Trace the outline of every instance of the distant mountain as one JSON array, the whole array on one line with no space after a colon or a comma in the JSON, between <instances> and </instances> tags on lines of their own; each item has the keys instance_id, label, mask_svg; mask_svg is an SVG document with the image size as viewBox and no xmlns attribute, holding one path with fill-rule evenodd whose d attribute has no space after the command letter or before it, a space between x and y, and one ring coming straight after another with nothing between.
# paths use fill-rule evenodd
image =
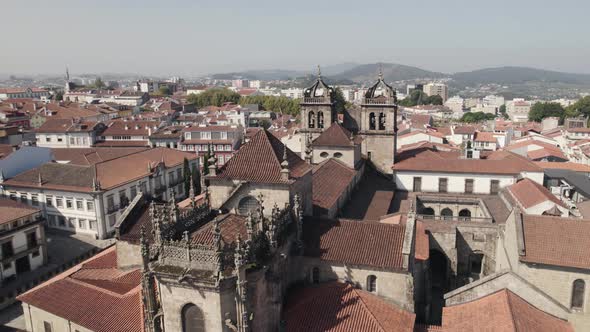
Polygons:
<instances>
[{"instance_id":1,"label":"distant mountain","mask_svg":"<svg viewBox=\"0 0 590 332\"><path fill-rule=\"evenodd\" d=\"M347 79L360 83L371 82L376 79L381 66L385 81L392 81L411 80L427 78L442 78L450 76L443 73L429 71L415 67L390 63L377 63L373 64L367 64L359 65L331 77L336 80Z\"/></svg>"},{"instance_id":2,"label":"distant mountain","mask_svg":"<svg viewBox=\"0 0 590 332\"><path fill-rule=\"evenodd\" d=\"M578 74L553 71L524 67L497 67L458 73L452 75L455 84L460 85L467 85L486 84L493 83L506 85L515 84L523 84L529 82L562 83L580 85L590 85L590 74Z\"/></svg>"},{"instance_id":3,"label":"distant mountain","mask_svg":"<svg viewBox=\"0 0 590 332\"><path fill-rule=\"evenodd\" d=\"M284 80L293 78L305 75L305 73L301 71L288 70L274 69L268 70L251 70L240 72L236 72L215 74L211 75L211 78L216 79L237 79L262 80L268 81L271 80Z\"/></svg>"}]
</instances>

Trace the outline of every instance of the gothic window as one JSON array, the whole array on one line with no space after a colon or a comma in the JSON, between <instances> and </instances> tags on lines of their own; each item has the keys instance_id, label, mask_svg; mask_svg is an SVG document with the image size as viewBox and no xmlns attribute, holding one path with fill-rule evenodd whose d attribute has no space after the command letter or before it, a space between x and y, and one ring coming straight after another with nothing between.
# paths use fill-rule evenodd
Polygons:
<instances>
[{"instance_id":1,"label":"gothic window","mask_svg":"<svg viewBox=\"0 0 590 332\"><path fill-rule=\"evenodd\" d=\"M379 115L379 130L385 130L385 115L382 111Z\"/></svg>"},{"instance_id":2,"label":"gothic window","mask_svg":"<svg viewBox=\"0 0 590 332\"><path fill-rule=\"evenodd\" d=\"M571 307L573 309L582 310L584 305L585 282L581 279L578 279L573 282L572 292Z\"/></svg>"},{"instance_id":3,"label":"gothic window","mask_svg":"<svg viewBox=\"0 0 590 332\"><path fill-rule=\"evenodd\" d=\"M421 214L422 214L424 219L433 219L435 213L433 208L424 208Z\"/></svg>"},{"instance_id":4,"label":"gothic window","mask_svg":"<svg viewBox=\"0 0 590 332\"><path fill-rule=\"evenodd\" d=\"M471 215L471 211L467 209L461 209L463 210L459 211L459 219L463 221L470 221Z\"/></svg>"},{"instance_id":5,"label":"gothic window","mask_svg":"<svg viewBox=\"0 0 590 332\"><path fill-rule=\"evenodd\" d=\"M182 332L205 332L205 325L204 316L202 310L195 305L191 303L185 305L182 309Z\"/></svg>"},{"instance_id":6,"label":"gothic window","mask_svg":"<svg viewBox=\"0 0 590 332\"><path fill-rule=\"evenodd\" d=\"M317 284L320 282L320 272L318 267L314 267L312 270L312 283Z\"/></svg>"},{"instance_id":7,"label":"gothic window","mask_svg":"<svg viewBox=\"0 0 590 332\"><path fill-rule=\"evenodd\" d=\"M318 128L324 128L324 119L323 112L319 111L318 114Z\"/></svg>"},{"instance_id":8,"label":"gothic window","mask_svg":"<svg viewBox=\"0 0 590 332\"><path fill-rule=\"evenodd\" d=\"M374 275L369 275L367 278L367 291L372 292L376 292L376 287L377 277Z\"/></svg>"},{"instance_id":9,"label":"gothic window","mask_svg":"<svg viewBox=\"0 0 590 332\"><path fill-rule=\"evenodd\" d=\"M238 211L240 215L248 215L248 213L250 213L254 214L258 206L258 202L254 197L250 196L245 196L239 201L238 206Z\"/></svg>"},{"instance_id":10,"label":"gothic window","mask_svg":"<svg viewBox=\"0 0 590 332\"><path fill-rule=\"evenodd\" d=\"M452 210L448 208L445 208L441 210L441 215L443 220L452 220L453 216L453 214Z\"/></svg>"},{"instance_id":11,"label":"gothic window","mask_svg":"<svg viewBox=\"0 0 590 332\"><path fill-rule=\"evenodd\" d=\"M376 125L375 121L376 121L375 117L375 113L371 112L369 115L369 128L370 130L374 130L376 129Z\"/></svg>"},{"instance_id":12,"label":"gothic window","mask_svg":"<svg viewBox=\"0 0 590 332\"><path fill-rule=\"evenodd\" d=\"M315 128L315 115L313 111L310 111L308 114L308 127L311 128Z\"/></svg>"}]
</instances>

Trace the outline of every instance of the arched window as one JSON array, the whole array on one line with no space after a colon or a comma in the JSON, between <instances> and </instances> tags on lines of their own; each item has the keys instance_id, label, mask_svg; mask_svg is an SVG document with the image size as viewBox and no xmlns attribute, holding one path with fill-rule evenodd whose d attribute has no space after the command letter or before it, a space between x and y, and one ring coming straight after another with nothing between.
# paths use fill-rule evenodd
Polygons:
<instances>
[{"instance_id":1,"label":"arched window","mask_svg":"<svg viewBox=\"0 0 590 332\"><path fill-rule=\"evenodd\" d=\"M314 267L312 270L312 283L317 284L320 282L320 272L318 267Z\"/></svg>"},{"instance_id":2,"label":"arched window","mask_svg":"<svg viewBox=\"0 0 590 332\"><path fill-rule=\"evenodd\" d=\"M445 208L441 210L441 215L443 220L452 220L453 218L453 214L452 210L448 208Z\"/></svg>"},{"instance_id":3,"label":"arched window","mask_svg":"<svg viewBox=\"0 0 590 332\"><path fill-rule=\"evenodd\" d=\"M258 202L254 197L250 196L245 196L239 201L238 206L238 213L241 215L248 215L249 212L253 214L258 206Z\"/></svg>"},{"instance_id":4,"label":"arched window","mask_svg":"<svg viewBox=\"0 0 590 332\"><path fill-rule=\"evenodd\" d=\"M382 111L380 114L379 112L379 130L385 130L385 115Z\"/></svg>"},{"instance_id":5,"label":"arched window","mask_svg":"<svg viewBox=\"0 0 590 332\"><path fill-rule=\"evenodd\" d=\"M318 128L324 128L324 119L323 112L319 111L318 114Z\"/></svg>"},{"instance_id":6,"label":"arched window","mask_svg":"<svg viewBox=\"0 0 590 332\"><path fill-rule=\"evenodd\" d=\"M312 111L311 110L308 114L308 127L311 128L315 128L315 113Z\"/></svg>"},{"instance_id":7,"label":"arched window","mask_svg":"<svg viewBox=\"0 0 590 332\"><path fill-rule=\"evenodd\" d=\"M329 154L328 153L324 151L325 152L320 153L320 156L323 158L325 158L329 156Z\"/></svg>"},{"instance_id":8,"label":"arched window","mask_svg":"<svg viewBox=\"0 0 590 332\"><path fill-rule=\"evenodd\" d=\"M467 209L463 209L459 211L459 219L463 221L470 221L471 215L471 211Z\"/></svg>"},{"instance_id":9,"label":"arched window","mask_svg":"<svg viewBox=\"0 0 590 332\"><path fill-rule=\"evenodd\" d=\"M572 292L571 305L571 309L581 310L583 309L584 303L585 288L585 284L584 280L580 279L578 279L573 282Z\"/></svg>"},{"instance_id":10,"label":"arched window","mask_svg":"<svg viewBox=\"0 0 590 332\"><path fill-rule=\"evenodd\" d=\"M376 128L376 122L375 113L371 112L369 115L369 129L371 130L375 130Z\"/></svg>"},{"instance_id":11,"label":"arched window","mask_svg":"<svg viewBox=\"0 0 590 332\"><path fill-rule=\"evenodd\" d=\"M422 208L421 214L422 214L424 219L434 219L434 209L432 208L424 208L423 210Z\"/></svg>"},{"instance_id":12,"label":"arched window","mask_svg":"<svg viewBox=\"0 0 590 332\"><path fill-rule=\"evenodd\" d=\"M342 153L338 152L337 152L332 155L336 158L340 158L344 155Z\"/></svg>"},{"instance_id":13,"label":"arched window","mask_svg":"<svg viewBox=\"0 0 590 332\"><path fill-rule=\"evenodd\" d=\"M369 275L367 278L367 291L372 292L376 292L376 287L377 277L374 275Z\"/></svg>"},{"instance_id":14,"label":"arched window","mask_svg":"<svg viewBox=\"0 0 590 332\"><path fill-rule=\"evenodd\" d=\"M202 310L195 305L191 303L184 305L181 312L182 318L182 332L205 332L205 327L204 316Z\"/></svg>"}]
</instances>

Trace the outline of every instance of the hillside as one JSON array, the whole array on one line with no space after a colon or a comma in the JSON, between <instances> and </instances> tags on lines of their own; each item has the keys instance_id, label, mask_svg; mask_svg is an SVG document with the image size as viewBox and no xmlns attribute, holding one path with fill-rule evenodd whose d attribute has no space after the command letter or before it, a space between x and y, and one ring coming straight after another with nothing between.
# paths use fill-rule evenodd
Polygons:
<instances>
[{"instance_id":1,"label":"hillside","mask_svg":"<svg viewBox=\"0 0 590 332\"><path fill-rule=\"evenodd\" d=\"M457 85L472 85L492 83L505 85L516 84L521 84L531 82L562 83L580 85L590 85L590 74L578 74L544 70L525 67L499 67L497 68L490 68L465 72L457 73L451 76Z\"/></svg>"},{"instance_id":2,"label":"hillside","mask_svg":"<svg viewBox=\"0 0 590 332\"><path fill-rule=\"evenodd\" d=\"M411 80L431 78L431 79L438 78L448 77L447 74L429 71L415 67L390 63L384 63L380 64L377 63L373 64L366 64L360 65L340 73L331 77L336 80L343 79L349 79L358 83L371 82L375 80L378 74L380 66L382 66L383 74L386 81L392 81Z\"/></svg>"}]
</instances>

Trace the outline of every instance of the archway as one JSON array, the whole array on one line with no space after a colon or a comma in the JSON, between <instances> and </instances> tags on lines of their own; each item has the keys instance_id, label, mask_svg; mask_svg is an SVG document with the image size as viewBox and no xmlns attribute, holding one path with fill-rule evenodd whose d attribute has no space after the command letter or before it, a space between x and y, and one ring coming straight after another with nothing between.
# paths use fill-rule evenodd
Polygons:
<instances>
[{"instance_id":1,"label":"archway","mask_svg":"<svg viewBox=\"0 0 590 332\"><path fill-rule=\"evenodd\" d=\"M471 211L468 209L462 209L461 211L460 209L458 216L459 214L459 219L463 221L470 221L471 217Z\"/></svg>"},{"instance_id":2,"label":"archway","mask_svg":"<svg viewBox=\"0 0 590 332\"><path fill-rule=\"evenodd\" d=\"M371 112L369 115L369 129L371 130L375 130L376 128L376 120L375 113Z\"/></svg>"},{"instance_id":3,"label":"archway","mask_svg":"<svg viewBox=\"0 0 590 332\"><path fill-rule=\"evenodd\" d=\"M441 215L443 220L452 220L453 218L453 211L449 208L445 208L441 210Z\"/></svg>"},{"instance_id":4,"label":"archway","mask_svg":"<svg viewBox=\"0 0 590 332\"><path fill-rule=\"evenodd\" d=\"M435 213L433 208L425 208L421 210L421 215L422 215L424 219L434 219L434 217Z\"/></svg>"},{"instance_id":5,"label":"archway","mask_svg":"<svg viewBox=\"0 0 590 332\"><path fill-rule=\"evenodd\" d=\"M379 112L379 130L385 130L385 115L382 111L380 114Z\"/></svg>"},{"instance_id":6,"label":"archway","mask_svg":"<svg viewBox=\"0 0 590 332\"><path fill-rule=\"evenodd\" d=\"M311 110L308 114L308 127L311 128L315 128L315 113L312 111Z\"/></svg>"},{"instance_id":7,"label":"archway","mask_svg":"<svg viewBox=\"0 0 590 332\"><path fill-rule=\"evenodd\" d=\"M323 112L319 111L318 114L318 128L324 128L324 119Z\"/></svg>"},{"instance_id":8,"label":"archway","mask_svg":"<svg viewBox=\"0 0 590 332\"><path fill-rule=\"evenodd\" d=\"M441 325L442 319L442 309L444 306L444 295L447 290L447 284L448 262L446 255L438 250L434 249L429 251L429 265L430 287L431 303L429 319L430 317L430 324Z\"/></svg>"},{"instance_id":9,"label":"archway","mask_svg":"<svg viewBox=\"0 0 590 332\"><path fill-rule=\"evenodd\" d=\"M244 216L255 212L258 206L258 202L255 197L249 196L245 196L239 201L238 206L238 212L239 214Z\"/></svg>"},{"instance_id":10,"label":"archway","mask_svg":"<svg viewBox=\"0 0 590 332\"><path fill-rule=\"evenodd\" d=\"M182 332L205 332L205 325L204 316L202 310L192 303L187 303L182 309Z\"/></svg>"}]
</instances>

